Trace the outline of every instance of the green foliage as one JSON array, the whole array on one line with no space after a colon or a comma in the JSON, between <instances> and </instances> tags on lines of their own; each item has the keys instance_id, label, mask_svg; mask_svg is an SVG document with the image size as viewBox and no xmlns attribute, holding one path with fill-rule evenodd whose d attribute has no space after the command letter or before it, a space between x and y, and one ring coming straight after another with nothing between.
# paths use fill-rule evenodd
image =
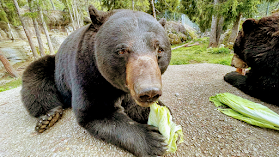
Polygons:
<instances>
[{"instance_id":1,"label":"green foliage","mask_svg":"<svg viewBox=\"0 0 279 157\"><path fill-rule=\"evenodd\" d=\"M188 33L192 39L197 39L198 37L194 30L188 29L187 30Z\"/></svg>"},{"instance_id":2,"label":"green foliage","mask_svg":"<svg viewBox=\"0 0 279 157\"><path fill-rule=\"evenodd\" d=\"M167 10L171 12L177 12L179 4L180 4L179 0L157 0L156 3L154 1L155 5L154 3L156 10L158 10L160 12L165 12Z\"/></svg>"},{"instance_id":3,"label":"green foliage","mask_svg":"<svg viewBox=\"0 0 279 157\"><path fill-rule=\"evenodd\" d=\"M105 7L107 7L108 11L110 10L117 9L128 9L129 7L128 2L129 4L129 0L102 0L104 8Z\"/></svg>"},{"instance_id":4,"label":"green foliage","mask_svg":"<svg viewBox=\"0 0 279 157\"><path fill-rule=\"evenodd\" d=\"M198 45L190 47L184 47L176 49L172 51L172 58L170 64L173 65L189 64L198 63L209 63L226 65L230 65L233 54L229 53L227 53L228 51L228 49L224 48L225 49L220 48L221 53L217 53L211 54L213 53L208 53L208 49L207 47L209 43L209 38L200 38L193 40L192 43L197 42L201 43ZM176 46L171 46L174 47Z\"/></svg>"},{"instance_id":5,"label":"green foliage","mask_svg":"<svg viewBox=\"0 0 279 157\"><path fill-rule=\"evenodd\" d=\"M223 29L226 29L229 24L235 21L238 15L240 14L244 17L246 18L251 17L257 12L257 7L259 3L260 5L260 0L219 0L219 3L216 5L213 4L213 0L181 0L181 12L185 13L193 22L195 22L199 25L202 32L210 28L211 25L212 15L214 15L218 17L224 17L224 20Z\"/></svg>"},{"instance_id":6,"label":"green foliage","mask_svg":"<svg viewBox=\"0 0 279 157\"><path fill-rule=\"evenodd\" d=\"M226 48L208 48L207 52L213 54L229 54L230 53L230 49Z\"/></svg>"},{"instance_id":7,"label":"green foliage","mask_svg":"<svg viewBox=\"0 0 279 157\"><path fill-rule=\"evenodd\" d=\"M15 26L17 26L21 25L21 23L17 15L17 13L16 9L12 0L0 0L0 1L2 8L0 7L0 12L2 12L0 16L0 21L3 21L8 22ZM26 3L26 1L24 0L18 0L18 3L20 7L25 5Z\"/></svg>"},{"instance_id":8,"label":"green foliage","mask_svg":"<svg viewBox=\"0 0 279 157\"><path fill-rule=\"evenodd\" d=\"M134 10L147 12L149 8L149 0L136 0L134 6L135 7Z\"/></svg>"},{"instance_id":9,"label":"green foliage","mask_svg":"<svg viewBox=\"0 0 279 157\"><path fill-rule=\"evenodd\" d=\"M38 13L36 12L31 13L33 12L27 12L23 15L21 15L25 17L36 18L38 17Z\"/></svg>"},{"instance_id":10,"label":"green foliage","mask_svg":"<svg viewBox=\"0 0 279 157\"><path fill-rule=\"evenodd\" d=\"M102 7L104 7L108 10L119 9L131 9L132 11L133 7L133 1L134 1L134 10L147 12L149 8L149 0L135 0L131 1L133 0L102 0Z\"/></svg>"},{"instance_id":11,"label":"green foliage","mask_svg":"<svg viewBox=\"0 0 279 157\"><path fill-rule=\"evenodd\" d=\"M277 11L278 13L279 6L278 8L279 3L278 0L273 1L275 0L271 1L268 1L264 2L264 1L260 4L259 4L257 8L258 8L258 13L256 15L256 19L259 19L265 16L267 16L271 14L275 11L275 12Z\"/></svg>"},{"instance_id":12,"label":"green foliage","mask_svg":"<svg viewBox=\"0 0 279 157\"><path fill-rule=\"evenodd\" d=\"M4 10L1 10L0 13L0 21L8 22L7 16Z\"/></svg>"},{"instance_id":13,"label":"green foliage","mask_svg":"<svg viewBox=\"0 0 279 157\"><path fill-rule=\"evenodd\" d=\"M14 79L11 81L5 84L0 86L0 92L1 92L12 89L18 87L22 84L22 82L21 78L17 78L19 79Z\"/></svg>"}]
</instances>

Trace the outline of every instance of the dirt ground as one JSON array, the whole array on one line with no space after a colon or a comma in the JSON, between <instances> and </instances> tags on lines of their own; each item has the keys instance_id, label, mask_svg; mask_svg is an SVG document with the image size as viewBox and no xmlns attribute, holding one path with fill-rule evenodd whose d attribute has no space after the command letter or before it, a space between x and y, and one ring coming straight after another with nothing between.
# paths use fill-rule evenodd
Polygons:
<instances>
[{"instance_id":1,"label":"dirt ground","mask_svg":"<svg viewBox=\"0 0 279 157\"><path fill-rule=\"evenodd\" d=\"M163 95L161 99L172 111L175 123L182 126L184 135L184 142L179 145L176 154L165 155L169 157L215 156L224 157L232 157L239 156L243 157L250 156L254 157L267 156L271 157L279 156L279 132L273 130L256 127L229 117L216 110L216 107L209 101L209 97L218 93L225 92L229 92L261 104L265 105L279 114L279 107L262 102L245 94L228 84L223 80L223 76L227 73L236 69L226 65L206 64L173 65L169 67L163 77ZM18 156L22 157L29 156L60 156L64 157L75 156L109 157L113 156L120 157L127 157L133 155L116 147L98 140L92 137L82 128L77 123L71 109L66 110L61 120L50 129L41 134L37 134L34 130L36 119L29 116L27 112L24 108L20 100L20 87L0 93L0 156Z\"/></svg>"}]
</instances>

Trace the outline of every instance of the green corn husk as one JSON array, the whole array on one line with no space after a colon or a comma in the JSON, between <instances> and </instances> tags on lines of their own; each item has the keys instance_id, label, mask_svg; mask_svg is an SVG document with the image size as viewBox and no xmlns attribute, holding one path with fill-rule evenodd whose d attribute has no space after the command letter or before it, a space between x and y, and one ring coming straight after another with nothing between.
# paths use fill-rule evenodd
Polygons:
<instances>
[{"instance_id":1,"label":"green corn husk","mask_svg":"<svg viewBox=\"0 0 279 157\"><path fill-rule=\"evenodd\" d=\"M234 95L230 93L220 93L210 97L209 100L214 103L217 108L218 106L218 110L227 115L232 117L243 121L256 126L273 129L278 130L279 130L279 115L265 106L262 105L258 103L255 103L246 99L244 99L238 96Z\"/></svg>"},{"instance_id":2,"label":"green corn husk","mask_svg":"<svg viewBox=\"0 0 279 157\"><path fill-rule=\"evenodd\" d=\"M179 136L180 138L179 143L183 142L183 137L182 128L180 125L176 125L172 120L172 117L167 107L158 105L159 104L155 103L150 106L150 112L148 120L148 124L153 126L158 127L159 131L166 139L166 141L164 141L168 144L168 148L167 152L169 152L173 153L177 150L177 146L176 144Z\"/></svg>"}]
</instances>

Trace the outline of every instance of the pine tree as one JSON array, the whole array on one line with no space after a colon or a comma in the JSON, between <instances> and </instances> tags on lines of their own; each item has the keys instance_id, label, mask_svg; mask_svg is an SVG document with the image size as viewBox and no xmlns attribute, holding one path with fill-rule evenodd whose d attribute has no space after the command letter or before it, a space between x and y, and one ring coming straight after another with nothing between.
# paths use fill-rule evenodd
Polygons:
<instances>
[{"instance_id":1,"label":"pine tree","mask_svg":"<svg viewBox=\"0 0 279 157\"><path fill-rule=\"evenodd\" d=\"M254 1L248 0L181 0L182 8L181 6L181 11L189 16L190 19L195 22L199 25L202 32L203 32L211 28L211 33L210 46L214 47L218 46L218 37L220 37L219 33L221 32L217 27L217 26L223 30L227 29L227 28L231 23L235 23L234 24L230 39L233 43L237 35L238 30L238 26L240 22L241 16L246 18L251 17L257 12L257 7L261 0L252 0ZM222 23L223 20L223 25Z\"/></svg>"},{"instance_id":2,"label":"pine tree","mask_svg":"<svg viewBox=\"0 0 279 157\"><path fill-rule=\"evenodd\" d=\"M35 13L35 8L37 8L37 1L28 0L28 3L30 11L32 15L31 19L32 17L32 19L36 34L38 42L39 47L39 51L41 56L42 57L46 55L45 53L43 44L40 31L39 28L39 26L37 20L37 15L38 15L36 11Z\"/></svg>"},{"instance_id":3,"label":"pine tree","mask_svg":"<svg viewBox=\"0 0 279 157\"><path fill-rule=\"evenodd\" d=\"M40 58L39 57L39 55L37 53L35 46L34 46L30 32L28 28L24 22L20 14L19 9L20 9L18 4L17 0L13 0L15 6L17 11L18 16L21 22L26 35L30 46L34 57L36 59Z\"/></svg>"}]
</instances>

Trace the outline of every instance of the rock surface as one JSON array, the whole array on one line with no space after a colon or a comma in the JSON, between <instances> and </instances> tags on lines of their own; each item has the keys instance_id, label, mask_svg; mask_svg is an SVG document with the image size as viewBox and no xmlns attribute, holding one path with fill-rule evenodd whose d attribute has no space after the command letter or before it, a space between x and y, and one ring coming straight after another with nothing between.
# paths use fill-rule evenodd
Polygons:
<instances>
[{"instance_id":1,"label":"rock surface","mask_svg":"<svg viewBox=\"0 0 279 157\"><path fill-rule=\"evenodd\" d=\"M168 35L170 42L172 45L177 44L179 44L188 40L194 39L196 37L195 30L189 26L185 25L183 25L180 23L172 21L167 21L166 26L165 24L165 29Z\"/></svg>"},{"instance_id":2,"label":"rock surface","mask_svg":"<svg viewBox=\"0 0 279 157\"><path fill-rule=\"evenodd\" d=\"M279 114L279 107L262 102L245 94L228 84L223 80L223 76L228 72L236 70L235 68L223 65L209 64L171 65L163 76L163 95L161 99L172 111L174 120L176 124L182 125L184 136L184 143L178 146L178 151L174 154L165 155L170 157L174 156L178 157L201 156L240 156L244 157L249 156L279 156L279 132L273 130L256 127L229 117L217 111L215 106L207 99L211 96L221 92L229 92L261 104L265 105ZM107 144L92 137L81 127L77 123L71 109L66 110L61 120L50 129L41 134L37 134L34 129L36 122L35 118L30 117L20 101L20 88L21 87L0 93L0 156L60 156L64 157L73 156L77 157L80 156L109 157L113 156L118 157L128 157L133 155L125 151L112 145Z\"/></svg>"}]
</instances>

